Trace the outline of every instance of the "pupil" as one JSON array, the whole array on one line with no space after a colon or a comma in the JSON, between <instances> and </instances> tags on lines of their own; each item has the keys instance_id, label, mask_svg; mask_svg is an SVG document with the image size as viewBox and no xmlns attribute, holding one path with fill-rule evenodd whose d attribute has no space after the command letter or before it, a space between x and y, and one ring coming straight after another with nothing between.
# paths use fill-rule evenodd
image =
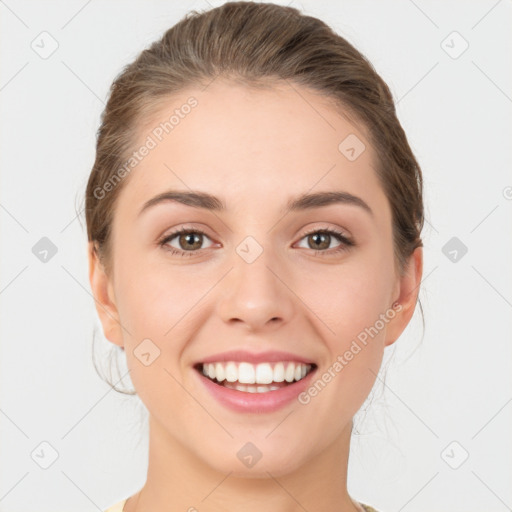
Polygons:
<instances>
[{"instance_id":1,"label":"pupil","mask_svg":"<svg viewBox=\"0 0 512 512\"><path fill-rule=\"evenodd\" d=\"M326 240L328 240L329 235L323 234L317 234L319 233L312 235L312 238L314 238L315 242L314 242L317 247L322 246L322 248L324 248L328 247L329 244L328 241L327 242L327 244L324 242L323 245L321 240L317 240L320 238L318 237L324 237L325 241Z\"/></svg>"},{"instance_id":2,"label":"pupil","mask_svg":"<svg viewBox=\"0 0 512 512\"><path fill-rule=\"evenodd\" d=\"M200 239L199 238L199 234L195 233L188 233L190 234L183 235L182 237L182 241L185 244L181 244L186 246L188 244L194 246L194 238ZM200 241L198 242L196 240L196 245L199 244L199 246L201 245ZM194 247L192 248L196 248L198 247Z\"/></svg>"}]
</instances>

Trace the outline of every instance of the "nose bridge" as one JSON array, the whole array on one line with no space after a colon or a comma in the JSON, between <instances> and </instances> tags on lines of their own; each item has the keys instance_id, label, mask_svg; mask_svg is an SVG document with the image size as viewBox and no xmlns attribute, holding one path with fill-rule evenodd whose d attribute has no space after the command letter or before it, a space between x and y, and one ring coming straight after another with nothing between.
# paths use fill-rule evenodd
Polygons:
<instances>
[{"instance_id":1,"label":"nose bridge","mask_svg":"<svg viewBox=\"0 0 512 512\"><path fill-rule=\"evenodd\" d=\"M232 259L232 269L227 277L219 306L219 311L223 320L227 322L239 321L245 323L252 329L262 328L268 323L280 323L289 321L293 313L293 295L287 287L278 276L281 266L275 251L262 245L252 236L247 236L235 249Z\"/></svg>"}]
</instances>

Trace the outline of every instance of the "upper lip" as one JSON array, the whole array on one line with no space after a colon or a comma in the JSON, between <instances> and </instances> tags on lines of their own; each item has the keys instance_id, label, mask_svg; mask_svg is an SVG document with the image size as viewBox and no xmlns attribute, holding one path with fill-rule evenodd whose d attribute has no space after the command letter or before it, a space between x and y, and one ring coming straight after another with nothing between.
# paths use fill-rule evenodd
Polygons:
<instances>
[{"instance_id":1,"label":"upper lip","mask_svg":"<svg viewBox=\"0 0 512 512\"><path fill-rule=\"evenodd\" d=\"M223 362L233 361L242 362L248 362L254 364L269 362L291 361L306 364L315 364L312 360L306 357L298 355L293 353L280 351L269 351L254 353L243 350L234 350L215 354L206 357L196 364L206 363Z\"/></svg>"}]
</instances>

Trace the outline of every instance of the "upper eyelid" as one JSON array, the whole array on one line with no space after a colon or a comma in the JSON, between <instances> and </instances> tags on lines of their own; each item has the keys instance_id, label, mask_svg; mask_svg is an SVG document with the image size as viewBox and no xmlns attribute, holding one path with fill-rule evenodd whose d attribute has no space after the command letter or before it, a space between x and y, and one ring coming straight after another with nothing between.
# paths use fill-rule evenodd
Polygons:
<instances>
[{"instance_id":1,"label":"upper eyelid","mask_svg":"<svg viewBox=\"0 0 512 512\"><path fill-rule=\"evenodd\" d=\"M340 240L344 243L345 241L350 243L351 244L356 244L351 234L343 228L325 226L321 227L313 227L305 231L297 241L299 241L313 233L322 232L329 232L332 236L345 238L346 241ZM218 243L207 233L205 229L185 226L181 226L172 232L159 238L159 243L162 244L168 243L176 237L183 233L190 233L194 232L206 236L214 244ZM187 251L190 252L198 252L204 249L200 249L195 251Z\"/></svg>"},{"instance_id":2,"label":"upper eyelid","mask_svg":"<svg viewBox=\"0 0 512 512\"><path fill-rule=\"evenodd\" d=\"M345 229L336 227L337 228L331 227L314 227L310 229L309 229L304 233L303 233L302 237L306 236L309 234L319 232L331 232L335 234L340 234L347 238L347 239L351 239L352 235Z\"/></svg>"},{"instance_id":3,"label":"upper eyelid","mask_svg":"<svg viewBox=\"0 0 512 512\"><path fill-rule=\"evenodd\" d=\"M179 234L182 232L199 232L211 238L208 234L208 229L192 226L182 225L177 228L166 235L165 233L158 238L165 238L169 236L174 236ZM323 226L310 228L305 231L302 236L305 236L313 232L324 231L336 231L340 232L348 238L351 238L351 234L346 228L338 227L334 227L325 225Z\"/></svg>"}]
</instances>

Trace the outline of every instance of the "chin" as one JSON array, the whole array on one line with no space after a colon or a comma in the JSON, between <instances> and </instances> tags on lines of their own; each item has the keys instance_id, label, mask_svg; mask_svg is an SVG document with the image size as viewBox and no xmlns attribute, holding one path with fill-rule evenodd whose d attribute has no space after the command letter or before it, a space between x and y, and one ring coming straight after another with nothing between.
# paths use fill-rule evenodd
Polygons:
<instances>
[{"instance_id":1,"label":"chin","mask_svg":"<svg viewBox=\"0 0 512 512\"><path fill-rule=\"evenodd\" d=\"M276 477L294 472L306 461L306 455L300 449L300 443L296 446L288 440L276 439L274 443L262 436L261 441L256 441L254 436L249 436L247 441L242 441L238 438L230 441L230 445L211 453L211 449L206 451L212 455L205 460L205 452L198 454L204 462L218 472L226 474L230 473L232 476L242 478L269 479L269 474Z\"/></svg>"}]
</instances>

